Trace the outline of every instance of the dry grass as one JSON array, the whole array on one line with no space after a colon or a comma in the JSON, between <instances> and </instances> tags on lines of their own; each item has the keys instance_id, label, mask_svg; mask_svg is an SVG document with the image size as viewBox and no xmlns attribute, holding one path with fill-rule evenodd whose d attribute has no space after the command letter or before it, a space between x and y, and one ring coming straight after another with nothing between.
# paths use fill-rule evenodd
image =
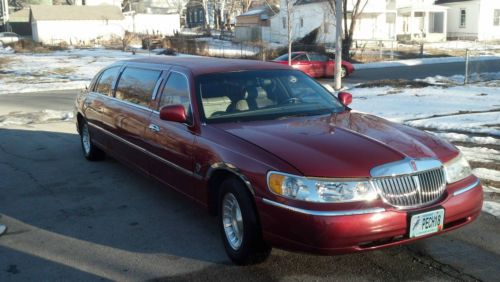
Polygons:
<instances>
[{"instance_id":1,"label":"dry grass","mask_svg":"<svg viewBox=\"0 0 500 282\"><path fill-rule=\"evenodd\" d=\"M4 66L11 63L13 60L13 58L7 57L0 57L0 69Z\"/></svg>"},{"instance_id":2,"label":"dry grass","mask_svg":"<svg viewBox=\"0 0 500 282\"><path fill-rule=\"evenodd\" d=\"M52 74L63 75L67 75L73 73L74 73L75 69L71 67L61 67L48 71Z\"/></svg>"},{"instance_id":3,"label":"dry grass","mask_svg":"<svg viewBox=\"0 0 500 282\"><path fill-rule=\"evenodd\" d=\"M401 79L385 79L383 80L379 80L367 82L356 87L358 88L362 88L383 87L388 86L396 88L423 88L431 86L438 86L445 87L441 85L435 85L422 81L416 81ZM397 94L395 93L389 93L392 94Z\"/></svg>"}]
</instances>

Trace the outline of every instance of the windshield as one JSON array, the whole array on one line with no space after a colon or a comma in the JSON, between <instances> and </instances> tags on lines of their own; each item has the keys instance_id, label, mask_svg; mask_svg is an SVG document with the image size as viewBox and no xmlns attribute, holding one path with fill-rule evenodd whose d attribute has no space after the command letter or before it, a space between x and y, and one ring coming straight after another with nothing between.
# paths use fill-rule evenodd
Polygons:
<instances>
[{"instance_id":1,"label":"windshield","mask_svg":"<svg viewBox=\"0 0 500 282\"><path fill-rule=\"evenodd\" d=\"M260 71L248 71L202 75L197 78L198 98L204 120L208 123L213 122L227 122L257 120L266 120L284 118L292 116L317 115L344 111L344 106L329 92L313 79L298 70L262 70Z\"/></svg>"}]
</instances>

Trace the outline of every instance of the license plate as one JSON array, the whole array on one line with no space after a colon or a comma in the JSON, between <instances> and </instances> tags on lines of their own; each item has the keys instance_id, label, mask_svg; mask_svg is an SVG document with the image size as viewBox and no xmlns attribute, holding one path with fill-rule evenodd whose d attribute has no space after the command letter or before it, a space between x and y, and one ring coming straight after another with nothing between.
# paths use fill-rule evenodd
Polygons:
<instances>
[{"instance_id":1,"label":"license plate","mask_svg":"<svg viewBox=\"0 0 500 282\"><path fill-rule=\"evenodd\" d=\"M412 238L434 233L441 231L443 229L444 217L444 209L439 209L431 211L412 215L411 217L409 229L409 237Z\"/></svg>"}]
</instances>

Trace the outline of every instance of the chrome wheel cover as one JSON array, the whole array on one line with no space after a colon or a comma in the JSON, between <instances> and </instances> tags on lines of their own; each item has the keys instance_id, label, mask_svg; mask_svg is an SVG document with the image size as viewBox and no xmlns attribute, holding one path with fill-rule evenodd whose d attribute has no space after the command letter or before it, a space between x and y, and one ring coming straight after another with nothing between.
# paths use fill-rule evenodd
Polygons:
<instances>
[{"instance_id":1,"label":"chrome wheel cover","mask_svg":"<svg viewBox=\"0 0 500 282\"><path fill-rule=\"evenodd\" d=\"M224 230L227 240L229 244L233 250L238 250L241 246L243 238L243 220L240 207L236 198L232 193L228 193L223 197L222 208L222 222Z\"/></svg>"},{"instance_id":2,"label":"chrome wheel cover","mask_svg":"<svg viewBox=\"0 0 500 282\"><path fill-rule=\"evenodd\" d=\"M91 147L90 135L88 129L88 125L86 124L85 123L82 127L81 137L83 149L84 149L84 153L87 155L90 153Z\"/></svg>"}]
</instances>

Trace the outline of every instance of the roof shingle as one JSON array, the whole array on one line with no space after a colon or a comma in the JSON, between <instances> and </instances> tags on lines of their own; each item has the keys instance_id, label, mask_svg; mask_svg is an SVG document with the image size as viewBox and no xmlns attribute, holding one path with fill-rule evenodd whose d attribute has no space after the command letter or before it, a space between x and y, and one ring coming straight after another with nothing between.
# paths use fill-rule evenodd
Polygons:
<instances>
[{"instance_id":1,"label":"roof shingle","mask_svg":"<svg viewBox=\"0 0 500 282\"><path fill-rule=\"evenodd\" d=\"M51 20L49 21L64 20L123 20L124 18L120 8L116 6L105 5L97 6L80 6L58 5L53 6L45 5L31 5L31 11L32 19L38 21Z\"/></svg>"}]
</instances>

